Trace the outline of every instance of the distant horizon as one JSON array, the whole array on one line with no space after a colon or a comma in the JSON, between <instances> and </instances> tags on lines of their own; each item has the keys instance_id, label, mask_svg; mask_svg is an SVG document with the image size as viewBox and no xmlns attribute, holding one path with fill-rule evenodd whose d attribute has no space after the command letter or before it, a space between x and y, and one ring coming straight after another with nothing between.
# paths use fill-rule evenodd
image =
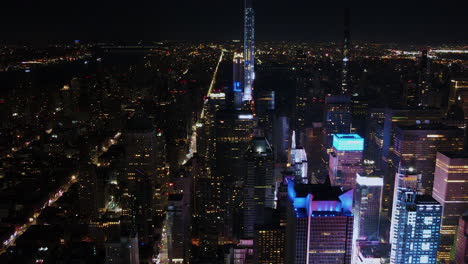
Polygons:
<instances>
[{"instance_id":1,"label":"distant horizon","mask_svg":"<svg viewBox=\"0 0 468 264\"><path fill-rule=\"evenodd\" d=\"M3 39L23 41L27 40L36 41L56 39L133 40L145 39L156 40L172 39L177 40L217 40L242 39L243 33L243 0L227 1L206 0L202 1L181 0L177 1L145 1L137 3L114 1L93 1L83 0L71 6L67 3L55 2L37 2L29 0L7 3L0 21L0 33ZM287 40L325 42L331 41L340 42L343 38L344 20L343 15L345 6L349 6L351 11L351 41L361 41L385 43L392 42L407 44L448 43L468 43L467 29L468 25L468 1L457 2L448 0L443 2L421 1L393 1L387 5L379 4L372 1L363 1L351 4L340 0L329 3L298 0L283 1L267 0L254 0L255 16L255 34L257 40Z\"/></svg>"},{"instance_id":2,"label":"distant horizon","mask_svg":"<svg viewBox=\"0 0 468 264\"><path fill-rule=\"evenodd\" d=\"M147 40L139 39L105 40L96 40L80 39L80 44L98 44L102 43L130 45L136 45L142 42L142 45L160 42L187 43L224 43L229 42L236 43L237 40L240 45L243 45L243 40L239 39L202 39L198 40L188 39L161 39ZM389 45L412 46L466 46L468 50L468 40L457 42L453 41L451 42L434 42L430 43L412 42L398 42L394 41L390 42L363 40L351 40L351 44L363 45ZM66 44L73 44L77 39L59 39L57 40L0 40L0 45L43 45ZM318 45L323 44L338 45L342 44L342 41L326 41L304 40L258 40L257 38L256 44L271 43L287 43L302 44L300 43L309 44L316 44Z\"/></svg>"}]
</instances>

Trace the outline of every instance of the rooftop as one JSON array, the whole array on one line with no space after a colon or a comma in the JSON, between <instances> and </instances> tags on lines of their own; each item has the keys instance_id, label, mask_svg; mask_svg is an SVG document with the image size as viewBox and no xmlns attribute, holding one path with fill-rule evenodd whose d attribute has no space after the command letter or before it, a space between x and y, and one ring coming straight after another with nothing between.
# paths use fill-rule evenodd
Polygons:
<instances>
[{"instance_id":1,"label":"rooftop","mask_svg":"<svg viewBox=\"0 0 468 264\"><path fill-rule=\"evenodd\" d=\"M440 152L441 154L446 156L447 157L454 159L463 159L468 158L468 152L464 151L457 152L453 151L452 152L448 151L443 151L445 152Z\"/></svg>"}]
</instances>

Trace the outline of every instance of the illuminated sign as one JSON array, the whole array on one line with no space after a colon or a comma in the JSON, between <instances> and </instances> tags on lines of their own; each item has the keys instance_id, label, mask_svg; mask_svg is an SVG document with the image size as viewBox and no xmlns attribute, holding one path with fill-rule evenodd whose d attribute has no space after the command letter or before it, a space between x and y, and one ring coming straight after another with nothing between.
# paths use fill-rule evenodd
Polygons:
<instances>
[{"instance_id":1,"label":"illuminated sign","mask_svg":"<svg viewBox=\"0 0 468 264\"><path fill-rule=\"evenodd\" d=\"M210 98L217 99L224 99L225 97L225 93L211 93L210 96Z\"/></svg>"},{"instance_id":2,"label":"illuminated sign","mask_svg":"<svg viewBox=\"0 0 468 264\"><path fill-rule=\"evenodd\" d=\"M333 146L336 150L341 151L363 151L364 149L364 139L358 135L356 134L334 134L333 137Z\"/></svg>"},{"instance_id":3,"label":"illuminated sign","mask_svg":"<svg viewBox=\"0 0 468 264\"><path fill-rule=\"evenodd\" d=\"M253 119L253 115L251 114L240 114L242 115L238 115L239 120L240 119L244 119L245 121L245 119L250 120L248 119Z\"/></svg>"}]
</instances>

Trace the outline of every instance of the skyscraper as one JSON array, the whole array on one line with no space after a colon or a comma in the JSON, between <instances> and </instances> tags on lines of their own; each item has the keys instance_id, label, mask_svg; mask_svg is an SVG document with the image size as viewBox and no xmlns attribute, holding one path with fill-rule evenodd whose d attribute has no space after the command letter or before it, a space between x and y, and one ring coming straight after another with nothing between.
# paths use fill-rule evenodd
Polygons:
<instances>
[{"instance_id":1,"label":"skyscraper","mask_svg":"<svg viewBox=\"0 0 468 264\"><path fill-rule=\"evenodd\" d=\"M236 52L234 53L233 62L233 95L234 107L237 111L241 109L242 101L242 96L244 84L244 59L242 53L238 53Z\"/></svg>"},{"instance_id":2,"label":"skyscraper","mask_svg":"<svg viewBox=\"0 0 468 264\"><path fill-rule=\"evenodd\" d=\"M299 183L305 183L305 184L309 183L308 170L307 154L304 148L300 146L296 146L295 131L293 131L291 139L291 147L289 151L289 156L288 161L289 167L294 173L295 177L295 181Z\"/></svg>"},{"instance_id":3,"label":"skyscraper","mask_svg":"<svg viewBox=\"0 0 468 264\"><path fill-rule=\"evenodd\" d=\"M253 0L245 0L244 21L244 88L243 101L251 101L253 98L252 92L252 88L255 77L254 69L255 59L255 43L254 39L255 35L255 13L253 7Z\"/></svg>"},{"instance_id":4,"label":"skyscraper","mask_svg":"<svg viewBox=\"0 0 468 264\"><path fill-rule=\"evenodd\" d=\"M349 58L350 36L350 9L346 8L344 12L344 31L343 52L343 58L342 75L342 79L341 92L344 93L348 93L349 91L349 70L348 66Z\"/></svg>"},{"instance_id":5,"label":"skyscraper","mask_svg":"<svg viewBox=\"0 0 468 264\"><path fill-rule=\"evenodd\" d=\"M468 211L466 211L459 219L458 227L457 232L457 238L455 246L455 263L458 264L463 264L468 263Z\"/></svg>"},{"instance_id":6,"label":"skyscraper","mask_svg":"<svg viewBox=\"0 0 468 264\"><path fill-rule=\"evenodd\" d=\"M218 111L216 115L215 132L216 139L214 145L215 149L214 176L221 184L222 194L221 203L222 207L220 209L223 213L223 220L225 227L225 236L230 239L235 235L239 235L242 230L235 230L232 228L241 226L241 222L234 224L234 222L240 221L240 217L242 213L241 206L243 198L241 187L247 176L247 162L244 157L247 150L252 139L252 132L255 120L253 115L245 112L231 111Z\"/></svg>"},{"instance_id":7,"label":"skyscraper","mask_svg":"<svg viewBox=\"0 0 468 264\"><path fill-rule=\"evenodd\" d=\"M421 174L417 173L413 168L406 169L406 168L401 167L395 177L394 190L393 195L394 199L393 200L391 214L391 221L389 241L392 243L396 235L397 229L396 229L400 220L401 209L404 205L404 201L397 197L402 197L404 192L409 191L418 192L421 187Z\"/></svg>"},{"instance_id":8,"label":"skyscraper","mask_svg":"<svg viewBox=\"0 0 468 264\"><path fill-rule=\"evenodd\" d=\"M439 248L438 259L448 262L451 258L450 254L455 241L459 217L468 209L468 196L466 195L468 191L468 154L463 152L437 152L436 167L434 177L434 186L432 195L443 207L443 215L441 233L441 238Z\"/></svg>"},{"instance_id":9,"label":"skyscraper","mask_svg":"<svg viewBox=\"0 0 468 264\"><path fill-rule=\"evenodd\" d=\"M285 264L285 249L286 245L285 236L285 225L280 223L281 221L281 212L274 210L268 210L268 219L264 225L258 226L256 227L254 243L254 249L255 263L262 264Z\"/></svg>"},{"instance_id":10,"label":"skyscraper","mask_svg":"<svg viewBox=\"0 0 468 264\"><path fill-rule=\"evenodd\" d=\"M355 221L354 226L356 231L355 234L355 239L362 240L378 240L379 236L380 219L383 185L383 177L378 174L368 174L364 172L358 172L356 180L356 187L354 197L354 213Z\"/></svg>"},{"instance_id":11,"label":"skyscraper","mask_svg":"<svg viewBox=\"0 0 468 264\"><path fill-rule=\"evenodd\" d=\"M463 143L464 133L461 129L440 124L418 124L420 125L400 126L396 127L395 131L393 153L394 153L393 162L394 169L395 171L400 163L408 167L412 167L417 171L422 174L422 187L424 193L430 195L432 191L436 156L438 151L459 151L463 149Z\"/></svg>"},{"instance_id":12,"label":"skyscraper","mask_svg":"<svg viewBox=\"0 0 468 264\"><path fill-rule=\"evenodd\" d=\"M343 95L330 95L326 97L324 115L325 113L324 122L324 134L323 138L324 142L324 151L326 152L331 147L332 143L332 134L347 134L351 132L351 122L352 118L351 111L351 100L349 96Z\"/></svg>"},{"instance_id":13,"label":"skyscraper","mask_svg":"<svg viewBox=\"0 0 468 264\"><path fill-rule=\"evenodd\" d=\"M247 163L247 175L244 181L243 224L243 234L244 238L253 238L255 233L254 228L256 224L263 224L265 219L265 208L275 208L275 185L273 173L273 152L268 141L264 138L260 137L255 137L252 141L245 156Z\"/></svg>"},{"instance_id":14,"label":"skyscraper","mask_svg":"<svg viewBox=\"0 0 468 264\"><path fill-rule=\"evenodd\" d=\"M168 200L168 205L166 217L167 247L167 251L169 263L189 263L190 255L189 257L190 243L190 222L191 216L190 209L190 198L188 193L178 193L176 194L170 194Z\"/></svg>"},{"instance_id":15,"label":"skyscraper","mask_svg":"<svg viewBox=\"0 0 468 264\"><path fill-rule=\"evenodd\" d=\"M340 187L334 187L326 185L316 184L296 184L292 181L288 181L288 194L290 201L288 211L287 236L286 234L287 246L287 263L304 264L321 264L325 263L332 264L351 264L353 225L352 205L353 195L353 190L343 192Z\"/></svg>"},{"instance_id":16,"label":"skyscraper","mask_svg":"<svg viewBox=\"0 0 468 264\"><path fill-rule=\"evenodd\" d=\"M273 142L273 122L275 107L275 91L267 91L262 91L256 92L255 101L255 111L258 121L258 128L262 129L264 135L269 142Z\"/></svg>"},{"instance_id":17,"label":"skyscraper","mask_svg":"<svg viewBox=\"0 0 468 264\"><path fill-rule=\"evenodd\" d=\"M123 189L125 200L123 206L123 214L127 212L135 216L140 240L146 241L152 235L151 222L147 219L151 220L154 213L154 189L156 177L158 158L157 160L158 136L152 122L142 110L138 110L127 122L126 130L124 134L126 170L126 175L122 180L124 188Z\"/></svg>"},{"instance_id":18,"label":"skyscraper","mask_svg":"<svg viewBox=\"0 0 468 264\"><path fill-rule=\"evenodd\" d=\"M399 217L398 221L392 221L392 228L394 228L394 236L391 245L391 251L390 264L422 263L435 264L437 257L437 252L440 235L440 228L442 213L442 206L429 195L419 195L412 190L407 190L402 192L398 198L401 202L401 206L399 209Z\"/></svg>"},{"instance_id":19,"label":"skyscraper","mask_svg":"<svg viewBox=\"0 0 468 264\"><path fill-rule=\"evenodd\" d=\"M451 80L451 83L448 102L449 106L457 106L462 109L465 117L465 119L468 115L468 79L466 78L456 78Z\"/></svg>"},{"instance_id":20,"label":"skyscraper","mask_svg":"<svg viewBox=\"0 0 468 264\"><path fill-rule=\"evenodd\" d=\"M362 164L364 145L364 139L356 134L333 134L333 148L329 158L329 175L332 186L340 186L347 190L355 188L356 182L356 173L362 170Z\"/></svg>"}]
</instances>

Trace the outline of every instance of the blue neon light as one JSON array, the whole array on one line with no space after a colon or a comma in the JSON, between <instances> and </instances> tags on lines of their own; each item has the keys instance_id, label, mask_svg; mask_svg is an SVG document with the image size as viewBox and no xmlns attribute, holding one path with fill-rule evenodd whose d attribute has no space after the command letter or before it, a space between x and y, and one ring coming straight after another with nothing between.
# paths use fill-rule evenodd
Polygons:
<instances>
[{"instance_id":1,"label":"blue neon light","mask_svg":"<svg viewBox=\"0 0 468 264\"><path fill-rule=\"evenodd\" d=\"M234 92L242 92L241 83L237 81L234 82L234 86L233 88Z\"/></svg>"},{"instance_id":2,"label":"blue neon light","mask_svg":"<svg viewBox=\"0 0 468 264\"><path fill-rule=\"evenodd\" d=\"M363 151L364 149L364 139L358 135L356 134L334 134L333 137L333 146L336 150L341 151Z\"/></svg>"}]
</instances>

